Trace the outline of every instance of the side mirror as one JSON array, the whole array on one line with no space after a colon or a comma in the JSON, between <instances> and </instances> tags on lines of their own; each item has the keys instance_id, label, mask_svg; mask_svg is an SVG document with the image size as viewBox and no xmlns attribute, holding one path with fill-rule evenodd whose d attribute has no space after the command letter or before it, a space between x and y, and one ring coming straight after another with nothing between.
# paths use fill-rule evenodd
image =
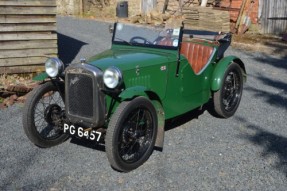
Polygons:
<instances>
[{"instance_id":1,"label":"side mirror","mask_svg":"<svg viewBox=\"0 0 287 191\"><path fill-rule=\"evenodd\" d=\"M114 29L112 25L109 25L109 32L112 33L114 32Z\"/></svg>"}]
</instances>

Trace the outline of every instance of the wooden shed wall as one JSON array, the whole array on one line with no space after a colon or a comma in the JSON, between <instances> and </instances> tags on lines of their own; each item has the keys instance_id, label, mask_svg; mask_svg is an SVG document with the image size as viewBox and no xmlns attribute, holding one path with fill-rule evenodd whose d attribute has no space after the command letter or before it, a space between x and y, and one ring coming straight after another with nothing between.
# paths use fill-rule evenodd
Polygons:
<instances>
[{"instance_id":1,"label":"wooden shed wall","mask_svg":"<svg viewBox=\"0 0 287 191\"><path fill-rule=\"evenodd\" d=\"M261 19L261 27L262 33L282 34L287 32L287 1L285 0L263 0L261 1L262 5L262 11L260 21Z\"/></svg>"},{"instance_id":2,"label":"wooden shed wall","mask_svg":"<svg viewBox=\"0 0 287 191\"><path fill-rule=\"evenodd\" d=\"M57 11L56 4L56 0L0 0L0 73L17 73L34 72L43 70L43 64L48 57L57 56L57 45L56 22L56 15Z\"/></svg>"}]
</instances>

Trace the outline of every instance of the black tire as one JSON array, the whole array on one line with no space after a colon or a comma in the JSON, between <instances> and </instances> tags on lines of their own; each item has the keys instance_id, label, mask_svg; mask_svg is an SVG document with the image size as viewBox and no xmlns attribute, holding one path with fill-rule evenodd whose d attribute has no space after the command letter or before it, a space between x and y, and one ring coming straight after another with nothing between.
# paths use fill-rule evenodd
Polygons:
<instances>
[{"instance_id":1,"label":"black tire","mask_svg":"<svg viewBox=\"0 0 287 191\"><path fill-rule=\"evenodd\" d=\"M233 116L237 109L241 100L243 87L243 78L242 71L239 65L238 64L233 62L228 67L225 72L222 86L218 91L214 93L213 97L214 109L215 115L222 118L228 118L232 116Z\"/></svg>"},{"instance_id":2,"label":"black tire","mask_svg":"<svg viewBox=\"0 0 287 191\"><path fill-rule=\"evenodd\" d=\"M107 131L105 140L107 157L112 167L118 171L127 172L137 168L145 162L149 157L153 151L156 138L157 134L157 117L155 108L149 100L143 97L138 97L130 101L125 101L120 104L111 118Z\"/></svg>"},{"instance_id":3,"label":"black tire","mask_svg":"<svg viewBox=\"0 0 287 191\"><path fill-rule=\"evenodd\" d=\"M62 128L55 124L52 120L52 111L53 113L53 119L56 111L58 114L64 110L64 104L63 99L57 89L55 85L51 82L46 83L41 85L33 89L29 94L24 107L23 116L23 126L25 133L30 140L32 142L36 145L42 148L46 148L54 146L59 144L66 140L69 136L67 134L63 134Z\"/></svg>"}]
</instances>

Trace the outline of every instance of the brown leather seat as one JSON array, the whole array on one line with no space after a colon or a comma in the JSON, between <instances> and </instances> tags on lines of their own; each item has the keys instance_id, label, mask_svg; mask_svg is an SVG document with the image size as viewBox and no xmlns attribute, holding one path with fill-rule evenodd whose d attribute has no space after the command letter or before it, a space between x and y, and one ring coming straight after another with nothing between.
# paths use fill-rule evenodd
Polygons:
<instances>
[{"instance_id":1,"label":"brown leather seat","mask_svg":"<svg viewBox=\"0 0 287 191\"><path fill-rule=\"evenodd\" d=\"M171 38L167 37L165 37L161 39L157 44L157 45L166 46L172 46L173 43Z\"/></svg>"},{"instance_id":2,"label":"brown leather seat","mask_svg":"<svg viewBox=\"0 0 287 191\"><path fill-rule=\"evenodd\" d=\"M210 58L212 55L214 48L210 46L206 46L201 44L199 44L192 42L182 42L181 45L181 54L183 54L187 59L192 68L197 75L204 67L208 62Z\"/></svg>"}]
</instances>

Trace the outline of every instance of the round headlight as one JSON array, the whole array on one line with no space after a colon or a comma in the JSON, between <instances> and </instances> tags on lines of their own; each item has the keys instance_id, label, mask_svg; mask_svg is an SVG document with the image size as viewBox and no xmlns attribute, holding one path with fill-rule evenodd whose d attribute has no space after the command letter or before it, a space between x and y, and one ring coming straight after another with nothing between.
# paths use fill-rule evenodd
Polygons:
<instances>
[{"instance_id":1,"label":"round headlight","mask_svg":"<svg viewBox=\"0 0 287 191\"><path fill-rule=\"evenodd\" d=\"M113 89L114 88L115 88L121 83L122 79L122 74L120 70L118 68L114 67L109 67L109 68L105 70L103 77L104 84L109 88Z\"/></svg>"},{"instance_id":2,"label":"round headlight","mask_svg":"<svg viewBox=\"0 0 287 191\"><path fill-rule=\"evenodd\" d=\"M45 63L45 70L47 74L51 77L55 77L62 73L64 70L64 65L60 59L56 58L49 58Z\"/></svg>"}]
</instances>

